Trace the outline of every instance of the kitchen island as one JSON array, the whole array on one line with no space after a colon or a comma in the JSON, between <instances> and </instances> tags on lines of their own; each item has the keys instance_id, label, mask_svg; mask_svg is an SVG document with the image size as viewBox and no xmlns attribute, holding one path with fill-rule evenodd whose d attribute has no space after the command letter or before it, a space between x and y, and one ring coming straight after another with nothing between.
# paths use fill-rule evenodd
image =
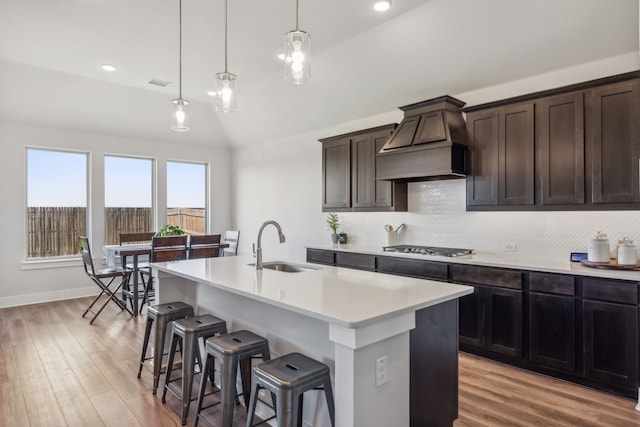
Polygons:
<instances>
[{"instance_id":1,"label":"kitchen island","mask_svg":"<svg viewBox=\"0 0 640 427\"><path fill-rule=\"evenodd\" d=\"M226 320L229 330L249 329L268 338L274 356L297 350L330 366L334 383L337 427L426 425L424 419L434 419L433 425L450 425L457 416L457 298L473 292L473 287L327 266L308 266L315 270L293 273L265 269L257 272L251 265L253 258L240 256L191 260L153 264L154 275L157 279L156 302L162 303L180 300L194 305L197 313L211 313ZM312 392L305 396L304 425L330 426L324 402ZM410 382L415 364L422 374L430 373L431 378ZM417 362L410 364L410 351ZM410 333L418 334L410 342Z\"/></svg>"}]
</instances>

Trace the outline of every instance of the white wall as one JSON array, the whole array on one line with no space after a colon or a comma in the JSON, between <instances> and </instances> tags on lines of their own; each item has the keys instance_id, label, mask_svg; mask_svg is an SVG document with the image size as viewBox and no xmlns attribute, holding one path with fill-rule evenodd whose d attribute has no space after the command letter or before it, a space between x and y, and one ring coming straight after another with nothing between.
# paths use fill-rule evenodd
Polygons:
<instances>
[{"instance_id":1,"label":"white wall","mask_svg":"<svg viewBox=\"0 0 640 427\"><path fill-rule=\"evenodd\" d=\"M0 142L2 149L0 160L0 193L2 197L0 216L3 232L0 241L0 269L3 273L0 289L0 307L18 305L95 294L97 289L86 276L79 260L64 262L25 263L26 209L26 146L76 150L90 152L91 182L91 202L90 239L95 258L100 258L104 255L101 249L104 243L104 184L103 180L104 154L116 154L156 158L157 192L156 213L159 223L163 223L166 210L166 160L176 160L210 162L211 182L209 197L210 218L209 231L222 232L232 226L230 186L230 150L130 138L0 122Z\"/></svg>"},{"instance_id":2,"label":"white wall","mask_svg":"<svg viewBox=\"0 0 640 427\"><path fill-rule=\"evenodd\" d=\"M632 237L640 247L640 230L637 211L609 212L466 212L464 179L436 182L409 184L409 211L405 213L340 213L344 229L356 244L378 246L385 244L384 223L396 226L404 222L408 226L400 241L415 244L469 247L481 252L502 253L504 242L517 243L518 252L511 256L526 259L566 260L571 251L586 251L588 240L598 229L608 233L612 241L625 235ZM262 144L235 150L233 156L234 205L236 224L243 234L238 252L249 253L260 224L267 219L278 220L288 238L286 244L278 244L275 231L267 230L263 239L264 257L280 257L301 261L305 259L304 246L308 244L329 244L329 233L324 221L326 214L321 212L321 145L316 139L402 120L401 112L396 110L383 115ZM640 69L638 54L631 54L567 69L464 94L450 94L472 105ZM416 93L416 102L422 99ZM448 94L445 87L442 94Z\"/></svg>"}]
</instances>

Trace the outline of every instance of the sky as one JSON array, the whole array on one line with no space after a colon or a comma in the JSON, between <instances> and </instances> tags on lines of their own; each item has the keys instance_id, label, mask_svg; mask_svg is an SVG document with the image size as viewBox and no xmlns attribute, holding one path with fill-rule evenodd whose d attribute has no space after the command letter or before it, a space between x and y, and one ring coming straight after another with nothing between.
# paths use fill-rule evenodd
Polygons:
<instances>
[{"instance_id":1,"label":"sky","mask_svg":"<svg viewBox=\"0 0 640 427\"><path fill-rule=\"evenodd\" d=\"M67 207L87 205L87 154L33 149L28 149L28 206L50 206ZM152 207L152 177L153 163L151 159L105 156L105 207ZM180 162L167 162L167 207L181 207L204 208L206 201L206 165Z\"/></svg>"}]
</instances>

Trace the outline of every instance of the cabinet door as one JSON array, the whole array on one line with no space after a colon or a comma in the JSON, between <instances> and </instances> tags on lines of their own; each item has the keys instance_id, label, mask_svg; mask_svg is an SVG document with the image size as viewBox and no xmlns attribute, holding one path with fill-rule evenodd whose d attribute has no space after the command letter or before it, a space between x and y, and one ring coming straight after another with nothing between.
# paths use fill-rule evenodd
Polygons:
<instances>
[{"instance_id":1,"label":"cabinet door","mask_svg":"<svg viewBox=\"0 0 640 427\"><path fill-rule=\"evenodd\" d=\"M373 197L375 180L374 169L375 154L373 142L369 133L355 136L351 141L352 159L352 164L351 168L352 174L352 207L357 208L371 207L373 204Z\"/></svg>"},{"instance_id":2,"label":"cabinet door","mask_svg":"<svg viewBox=\"0 0 640 427\"><path fill-rule=\"evenodd\" d=\"M592 203L621 203L640 202L639 179L640 137L640 82L633 81L603 87L592 92L591 103L591 153Z\"/></svg>"},{"instance_id":3,"label":"cabinet door","mask_svg":"<svg viewBox=\"0 0 640 427\"><path fill-rule=\"evenodd\" d=\"M443 111L434 111L420 115L420 120L414 141L414 145L447 140L447 133L444 121Z\"/></svg>"},{"instance_id":4,"label":"cabinet door","mask_svg":"<svg viewBox=\"0 0 640 427\"><path fill-rule=\"evenodd\" d=\"M467 129L470 141L469 157L470 173L467 177L467 206L494 206L498 204L498 179L499 175L498 164L498 123L499 117L496 111L480 111L467 114Z\"/></svg>"},{"instance_id":5,"label":"cabinet door","mask_svg":"<svg viewBox=\"0 0 640 427\"><path fill-rule=\"evenodd\" d=\"M540 202L543 205L573 204L583 204L585 200L584 147L584 97L583 92L555 96L543 99L536 105L537 141L537 148L539 164Z\"/></svg>"},{"instance_id":6,"label":"cabinet door","mask_svg":"<svg viewBox=\"0 0 640 427\"><path fill-rule=\"evenodd\" d=\"M584 372L586 376L613 384L634 387L638 387L638 308L634 306L585 300L583 304L583 344Z\"/></svg>"},{"instance_id":7,"label":"cabinet door","mask_svg":"<svg viewBox=\"0 0 640 427\"><path fill-rule=\"evenodd\" d=\"M529 357L532 362L544 366L562 370L567 372L574 373L576 364L575 351L576 342L575 337L576 319L575 298L566 296L548 295L531 292L529 296Z\"/></svg>"},{"instance_id":8,"label":"cabinet door","mask_svg":"<svg viewBox=\"0 0 640 427\"><path fill-rule=\"evenodd\" d=\"M335 259L336 266L343 267L373 271L377 270L376 269L376 256L372 255L355 253L345 252L336 252Z\"/></svg>"},{"instance_id":9,"label":"cabinet door","mask_svg":"<svg viewBox=\"0 0 640 427\"><path fill-rule=\"evenodd\" d=\"M485 306L486 315L485 347L487 350L506 355L521 358L523 349L523 337L522 318L523 314L522 291L492 287L486 287Z\"/></svg>"},{"instance_id":10,"label":"cabinet door","mask_svg":"<svg viewBox=\"0 0 640 427\"><path fill-rule=\"evenodd\" d=\"M323 210L348 210L351 206L351 147L349 138L345 138L323 143L322 148L323 206Z\"/></svg>"},{"instance_id":11,"label":"cabinet door","mask_svg":"<svg viewBox=\"0 0 640 427\"><path fill-rule=\"evenodd\" d=\"M335 264L335 252L331 251L314 249L307 249L307 262L324 264L331 265Z\"/></svg>"},{"instance_id":12,"label":"cabinet door","mask_svg":"<svg viewBox=\"0 0 640 427\"><path fill-rule=\"evenodd\" d=\"M499 195L498 200L500 205L533 205L535 201L534 196L534 103L525 103L501 108L499 115L499 155L498 159L499 169Z\"/></svg>"},{"instance_id":13,"label":"cabinet door","mask_svg":"<svg viewBox=\"0 0 640 427\"><path fill-rule=\"evenodd\" d=\"M390 208L397 204L406 204L406 191L407 183L396 183L389 181L375 180L376 172L376 163L375 156L382 148L392 133L392 129L373 133L371 137L374 148L372 164L374 168L372 173L373 207ZM403 208L398 205L398 210L406 210L406 207ZM401 200L396 200L395 195Z\"/></svg>"},{"instance_id":14,"label":"cabinet door","mask_svg":"<svg viewBox=\"0 0 640 427\"><path fill-rule=\"evenodd\" d=\"M378 259L378 272L402 275L443 281L447 281L448 271L448 267L446 263L414 259L405 259L397 257L385 256L380 256Z\"/></svg>"},{"instance_id":15,"label":"cabinet door","mask_svg":"<svg viewBox=\"0 0 640 427\"><path fill-rule=\"evenodd\" d=\"M485 322L484 303L485 287L481 286L474 286L474 293L459 298L459 342L462 347L466 346L479 349L484 347Z\"/></svg>"}]
</instances>

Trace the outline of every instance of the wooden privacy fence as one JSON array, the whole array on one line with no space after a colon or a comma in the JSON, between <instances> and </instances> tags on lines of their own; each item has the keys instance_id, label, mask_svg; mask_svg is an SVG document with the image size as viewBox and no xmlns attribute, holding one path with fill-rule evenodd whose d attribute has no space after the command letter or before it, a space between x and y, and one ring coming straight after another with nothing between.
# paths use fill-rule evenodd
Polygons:
<instances>
[{"instance_id":1,"label":"wooden privacy fence","mask_svg":"<svg viewBox=\"0 0 640 427\"><path fill-rule=\"evenodd\" d=\"M78 237L87 233L86 226L86 207L28 207L27 226L28 241L27 248L27 256L31 258L72 255L79 253ZM119 233L129 233L153 231L151 223L151 208L145 207L106 207L105 212L105 244L119 244ZM205 234L205 209L199 208L167 208L167 224L178 226L188 234Z\"/></svg>"},{"instance_id":2,"label":"wooden privacy fence","mask_svg":"<svg viewBox=\"0 0 640 427\"><path fill-rule=\"evenodd\" d=\"M193 234L200 235L205 233L205 208L167 208L167 224L179 227L188 234Z\"/></svg>"},{"instance_id":3,"label":"wooden privacy fence","mask_svg":"<svg viewBox=\"0 0 640 427\"><path fill-rule=\"evenodd\" d=\"M28 257L44 257L68 255L79 253L78 237L86 234L86 208L82 207L28 207L27 226L27 247Z\"/></svg>"}]
</instances>

